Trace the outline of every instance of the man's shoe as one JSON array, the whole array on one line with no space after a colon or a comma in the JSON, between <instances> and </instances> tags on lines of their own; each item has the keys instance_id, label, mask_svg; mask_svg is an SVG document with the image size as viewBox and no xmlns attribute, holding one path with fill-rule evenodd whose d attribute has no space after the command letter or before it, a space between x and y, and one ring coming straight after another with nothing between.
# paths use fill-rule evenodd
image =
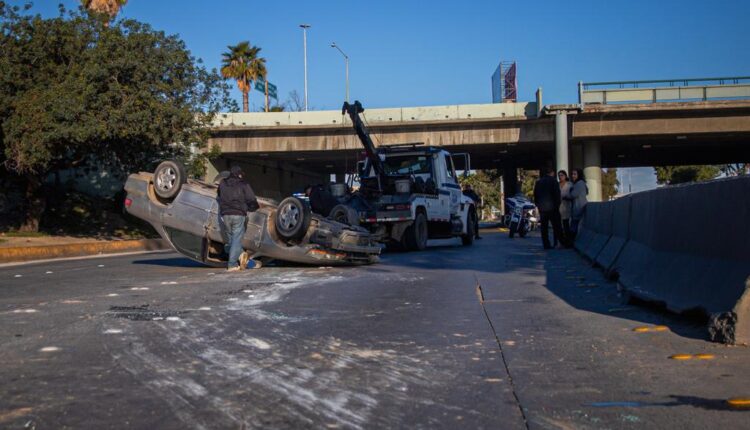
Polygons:
<instances>
[{"instance_id":1,"label":"man's shoe","mask_svg":"<svg viewBox=\"0 0 750 430\"><path fill-rule=\"evenodd\" d=\"M263 265L261 261L253 259L253 265L252 269L260 269Z\"/></svg>"},{"instance_id":2,"label":"man's shoe","mask_svg":"<svg viewBox=\"0 0 750 430\"><path fill-rule=\"evenodd\" d=\"M247 269L247 267L249 259L249 255L246 251L242 253L241 254L239 258L239 266L241 270Z\"/></svg>"},{"instance_id":3,"label":"man's shoe","mask_svg":"<svg viewBox=\"0 0 750 430\"><path fill-rule=\"evenodd\" d=\"M241 270L240 266L235 266L233 267L229 268L228 267L227 272L232 272L239 271Z\"/></svg>"}]
</instances>

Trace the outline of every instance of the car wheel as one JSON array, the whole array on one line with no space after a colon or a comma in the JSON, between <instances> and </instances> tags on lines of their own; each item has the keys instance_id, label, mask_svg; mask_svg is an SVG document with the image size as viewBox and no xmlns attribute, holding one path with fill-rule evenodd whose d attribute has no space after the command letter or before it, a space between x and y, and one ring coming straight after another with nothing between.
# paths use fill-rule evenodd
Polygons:
<instances>
[{"instance_id":1,"label":"car wheel","mask_svg":"<svg viewBox=\"0 0 750 430\"><path fill-rule=\"evenodd\" d=\"M155 170L153 180L155 194L161 198L169 200L174 198L179 192L183 184L187 182L187 177L185 167L179 162L171 160L167 160L159 164Z\"/></svg>"},{"instance_id":2,"label":"car wheel","mask_svg":"<svg viewBox=\"0 0 750 430\"><path fill-rule=\"evenodd\" d=\"M359 216L355 209L347 205L339 204L334 207L331 211L329 218L335 221L349 225L355 226L359 226Z\"/></svg>"},{"instance_id":3,"label":"car wheel","mask_svg":"<svg viewBox=\"0 0 750 430\"><path fill-rule=\"evenodd\" d=\"M230 171L222 171L217 174L213 181L213 184L218 186L222 180L228 178L230 175Z\"/></svg>"},{"instance_id":4,"label":"car wheel","mask_svg":"<svg viewBox=\"0 0 750 430\"><path fill-rule=\"evenodd\" d=\"M423 212L418 212L413 224L405 231L405 244L407 249L410 250L422 251L426 248L428 235L428 230L427 221Z\"/></svg>"},{"instance_id":5,"label":"car wheel","mask_svg":"<svg viewBox=\"0 0 750 430\"><path fill-rule=\"evenodd\" d=\"M275 228L278 235L285 240L297 240L304 236L308 229L312 217L311 216L310 208L301 200L295 197L288 197L282 201L276 209L275 220Z\"/></svg>"},{"instance_id":6,"label":"car wheel","mask_svg":"<svg viewBox=\"0 0 750 430\"><path fill-rule=\"evenodd\" d=\"M463 246L469 246L473 244L475 236L476 230L476 215L474 211L470 211L467 218L467 234L461 236Z\"/></svg>"}]
</instances>

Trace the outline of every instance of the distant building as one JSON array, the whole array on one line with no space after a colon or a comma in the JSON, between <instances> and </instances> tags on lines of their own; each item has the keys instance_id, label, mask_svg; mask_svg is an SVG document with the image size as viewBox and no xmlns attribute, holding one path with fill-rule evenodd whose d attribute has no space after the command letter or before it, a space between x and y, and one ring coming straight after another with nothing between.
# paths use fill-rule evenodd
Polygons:
<instances>
[{"instance_id":1,"label":"distant building","mask_svg":"<svg viewBox=\"0 0 750 430\"><path fill-rule=\"evenodd\" d=\"M517 102L517 69L516 62L505 62L501 61L492 76L492 103Z\"/></svg>"}]
</instances>

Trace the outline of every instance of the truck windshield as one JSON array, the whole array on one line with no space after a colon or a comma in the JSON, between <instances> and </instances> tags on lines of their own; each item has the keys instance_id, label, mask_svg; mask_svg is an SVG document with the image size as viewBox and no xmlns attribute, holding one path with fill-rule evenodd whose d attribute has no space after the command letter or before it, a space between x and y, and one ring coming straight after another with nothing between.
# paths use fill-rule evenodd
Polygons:
<instances>
[{"instance_id":1,"label":"truck windshield","mask_svg":"<svg viewBox=\"0 0 750 430\"><path fill-rule=\"evenodd\" d=\"M384 165L386 174L391 175L425 174L430 174L430 163L428 157L423 155L393 155L389 154L384 161Z\"/></svg>"}]
</instances>

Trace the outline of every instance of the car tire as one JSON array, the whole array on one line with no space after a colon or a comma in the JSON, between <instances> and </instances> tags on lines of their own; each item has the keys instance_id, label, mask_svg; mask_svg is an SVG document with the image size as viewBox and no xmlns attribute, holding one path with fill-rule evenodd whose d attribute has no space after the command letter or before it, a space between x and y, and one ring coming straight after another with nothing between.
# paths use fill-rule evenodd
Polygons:
<instances>
[{"instance_id":1,"label":"car tire","mask_svg":"<svg viewBox=\"0 0 750 430\"><path fill-rule=\"evenodd\" d=\"M408 250L415 251L421 251L425 249L427 244L428 232L427 220L425 214L422 212L418 212L416 217L412 225L406 229L404 238L405 246Z\"/></svg>"},{"instance_id":2,"label":"car tire","mask_svg":"<svg viewBox=\"0 0 750 430\"><path fill-rule=\"evenodd\" d=\"M283 239L287 241L297 240L303 237L306 233L309 227L312 218L310 208L300 199L296 197L286 197L277 207L274 220L276 233Z\"/></svg>"},{"instance_id":3,"label":"car tire","mask_svg":"<svg viewBox=\"0 0 750 430\"><path fill-rule=\"evenodd\" d=\"M217 174L212 183L218 186L221 182L222 180L227 178L231 175L230 171L221 171L221 172Z\"/></svg>"},{"instance_id":4,"label":"car tire","mask_svg":"<svg viewBox=\"0 0 750 430\"><path fill-rule=\"evenodd\" d=\"M332 209L330 213L329 218L335 221L345 224L353 226L359 226L359 215L355 209L347 205L339 204Z\"/></svg>"},{"instance_id":5,"label":"car tire","mask_svg":"<svg viewBox=\"0 0 750 430\"><path fill-rule=\"evenodd\" d=\"M468 213L467 222L467 234L461 236L463 246L469 246L473 244L476 232L476 214L473 210Z\"/></svg>"},{"instance_id":6,"label":"car tire","mask_svg":"<svg viewBox=\"0 0 750 430\"><path fill-rule=\"evenodd\" d=\"M518 231L519 237L523 238L527 235L528 231L527 228L522 225L519 225Z\"/></svg>"},{"instance_id":7,"label":"car tire","mask_svg":"<svg viewBox=\"0 0 750 430\"><path fill-rule=\"evenodd\" d=\"M155 170L153 175L154 191L158 197L167 200L173 199L179 192L183 184L187 183L187 176L185 168L182 163L172 160L168 160L160 163Z\"/></svg>"}]
</instances>

